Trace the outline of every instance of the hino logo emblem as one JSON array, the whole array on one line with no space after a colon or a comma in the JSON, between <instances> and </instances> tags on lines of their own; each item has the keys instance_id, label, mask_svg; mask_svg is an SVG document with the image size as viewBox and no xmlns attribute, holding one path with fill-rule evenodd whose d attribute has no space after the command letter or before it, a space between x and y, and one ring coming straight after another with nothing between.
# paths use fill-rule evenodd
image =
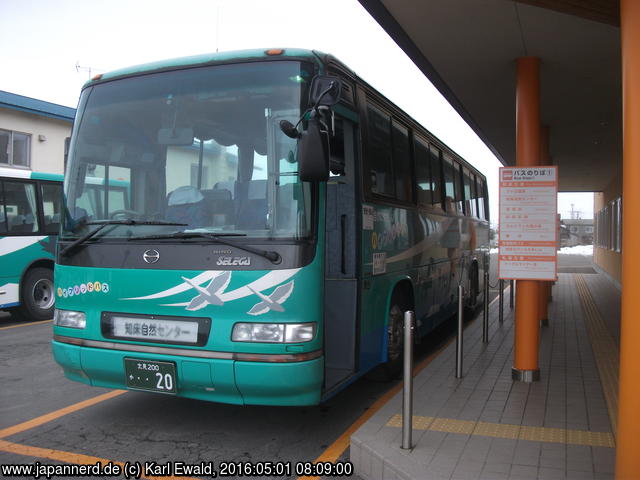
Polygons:
<instances>
[{"instance_id":1,"label":"hino logo emblem","mask_svg":"<svg viewBox=\"0 0 640 480\"><path fill-rule=\"evenodd\" d=\"M149 249L151 250L146 250L143 254L143 260L147 263L152 264L156 263L159 259L160 256L158 251L154 249Z\"/></svg>"}]
</instances>

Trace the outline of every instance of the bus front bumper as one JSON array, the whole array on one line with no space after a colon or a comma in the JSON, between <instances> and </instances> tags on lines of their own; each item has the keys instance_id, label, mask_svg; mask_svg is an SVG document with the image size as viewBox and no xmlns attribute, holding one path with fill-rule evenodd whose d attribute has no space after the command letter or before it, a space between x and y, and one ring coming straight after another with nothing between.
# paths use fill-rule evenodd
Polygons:
<instances>
[{"instance_id":1,"label":"bus front bumper","mask_svg":"<svg viewBox=\"0 0 640 480\"><path fill-rule=\"evenodd\" d=\"M117 344L118 349L84 345L82 340L58 337L51 341L54 359L62 367L67 378L90 385L118 389L128 389L125 377L125 358L161 362L175 363L177 395L201 400L234 404L274 405L291 406L314 405L320 403L324 360L320 353L309 355L315 357L308 360L280 362L262 362L255 359L244 361L233 358L206 358L158 353L150 353L134 350L137 345Z\"/></svg>"}]
</instances>

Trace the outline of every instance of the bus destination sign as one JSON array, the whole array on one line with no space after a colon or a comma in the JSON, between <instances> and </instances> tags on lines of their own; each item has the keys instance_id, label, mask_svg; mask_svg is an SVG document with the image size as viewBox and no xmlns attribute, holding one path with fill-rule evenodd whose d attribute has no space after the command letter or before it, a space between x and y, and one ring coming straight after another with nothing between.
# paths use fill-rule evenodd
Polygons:
<instances>
[{"instance_id":1,"label":"bus destination sign","mask_svg":"<svg viewBox=\"0 0 640 480\"><path fill-rule=\"evenodd\" d=\"M536 167L508 167L500 168L499 248L499 256L498 271L500 279L541 280L557 280L557 228L556 224L557 204L558 172L556 166L538 166Z\"/></svg>"}]
</instances>

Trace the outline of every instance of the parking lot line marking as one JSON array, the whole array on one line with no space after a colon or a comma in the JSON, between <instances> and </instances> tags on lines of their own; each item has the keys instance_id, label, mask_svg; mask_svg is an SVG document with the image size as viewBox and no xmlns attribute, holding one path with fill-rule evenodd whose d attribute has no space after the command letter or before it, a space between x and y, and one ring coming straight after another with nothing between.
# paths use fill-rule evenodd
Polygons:
<instances>
[{"instance_id":1,"label":"parking lot line marking","mask_svg":"<svg viewBox=\"0 0 640 480\"><path fill-rule=\"evenodd\" d=\"M403 383L404 382L400 381L382 396L337 439L318 457L312 463L329 462L336 462L349 446L351 435L376 413L396 394L402 389ZM444 344L436 351L430 355L414 368L413 376L415 377L425 368L456 339L454 336ZM320 477L301 476L296 480L319 480ZM489 303L489 306L499 300L498 296ZM474 322L478 316L476 316L470 323Z\"/></svg>"},{"instance_id":2,"label":"parking lot line marking","mask_svg":"<svg viewBox=\"0 0 640 480\"><path fill-rule=\"evenodd\" d=\"M34 428L66 415L83 409L121 395L127 392L127 390L114 390L109 392L80 402L46 414L24 422L10 427L5 428L0 430L0 439Z\"/></svg>"},{"instance_id":3,"label":"parking lot line marking","mask_svg":"<svg viewBox=\"0 0 640 480\"><path fill-rule=\"evenodd\" d=\"M123 468L126 462L115 461L93 456L51 449L36 447L0 440L0 451L31 457L40 458L78 465L94 465L99 462L104 466L109 463L116 464ZM201 480L196 478L182 476L178 477L172 476L161 476L141 475L135 478L142 478L150 480Z\"/></svg>"},{"instance_id":4,"label":"parking lot line marking","mask_svg":"<svg viewBox=\"0 0 640 480\"><path fill-rule=\"evenodd\" d=\"M33 322L25 323L18 324L4 327L0 327L0 330L10 329L20 327L42 324L52 322L51 318L50 320L37 321Z\"/></svg>"}]
</instances>

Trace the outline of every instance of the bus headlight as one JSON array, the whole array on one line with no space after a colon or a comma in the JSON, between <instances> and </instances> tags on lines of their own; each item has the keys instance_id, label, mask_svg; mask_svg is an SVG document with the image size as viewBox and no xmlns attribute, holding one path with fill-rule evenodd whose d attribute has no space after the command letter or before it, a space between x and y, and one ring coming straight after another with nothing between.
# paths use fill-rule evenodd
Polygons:
<instances>
[{"instance_id":1,"label":"bus headlight","mask_svg":"<svg viewBox=\"0 0 640 480\"><path fill-rule=\"evenodd\" d=\"M232 336L232 340L238 342L256 342L279 343L298 343L311 341L315 335L316 323L287 324L263 323L238 323L234 325Z\"/></svg>"},{"instance_id":2,"label":"bus headlight","mask_svg":"<svg viewBox=\"0 0 640 480\"><path fill-rule=\"evenodd\" d=\"M54 309L53 324L54 325L73 328L84 329L86 325L86 314L83 312L77 311Z\"/></svg>"}]
</instances>

